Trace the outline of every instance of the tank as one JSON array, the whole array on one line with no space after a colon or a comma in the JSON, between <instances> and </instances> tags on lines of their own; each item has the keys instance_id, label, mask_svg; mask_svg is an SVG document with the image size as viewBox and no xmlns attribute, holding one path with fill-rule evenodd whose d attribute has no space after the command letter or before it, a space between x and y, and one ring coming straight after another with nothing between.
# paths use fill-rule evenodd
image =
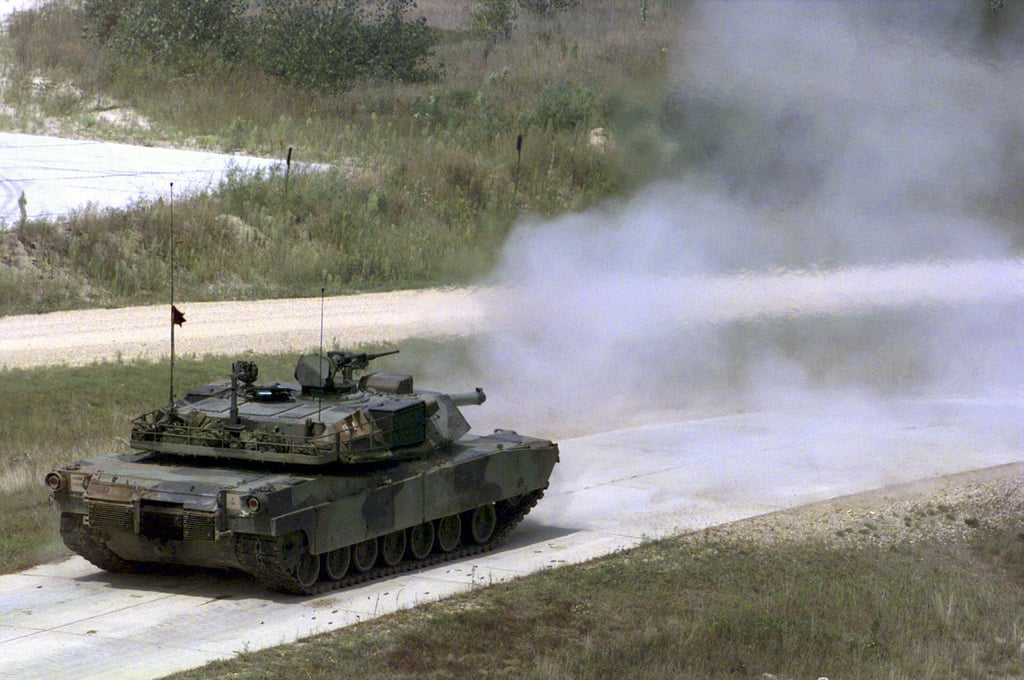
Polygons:
<instances>
[{"instance_id":1,"label":"tank","mask_svg":"<svg viewBox=\"0 0 1024 680\"><path fill-rule=\"evenodd\" d=\"M228 380L195 388L169 405L133 419L129 452L106 454L69 464L47 474L45 480L60 511L60 531L66 546L99 567L112 572L138 571L157 563L244 570L273 589L309 595L486 551L498 545L542 497L559 456L556 443L503 429L484 436L473 435L459 407L484 403L483 389L452 393L414 389L412 375L392 373L365 373L370 361L398 350L376 354L339 351L299 356L293 382L257 384L258 368L254 362L235 361Z\"/></svg>"}]
</instances>

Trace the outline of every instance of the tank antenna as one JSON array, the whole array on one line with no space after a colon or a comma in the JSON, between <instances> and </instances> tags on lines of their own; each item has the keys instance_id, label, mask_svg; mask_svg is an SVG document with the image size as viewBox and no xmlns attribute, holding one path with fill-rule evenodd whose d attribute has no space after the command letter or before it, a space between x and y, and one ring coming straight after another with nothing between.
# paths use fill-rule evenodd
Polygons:
<instances>
[{"instance_id":1,"label":"tank antenna","mask_svg":"<svg viewBox=\"0 0 1024 680\"><path fill-rule=\"evenodd\" d=\"M176 309L174 305L174 288L175 266L174 235L174 205L173 182L170 182L170 292L171 314L170 339L170 369L169 402L172 408L174 403L174 374L175 352L175 333Z\"/></svg>"},{"instance_id":2,"label":"tank antenna","mask_svg":"<svg viewBox=\"0 0 1024 680\"><path fill-rule=\"evenodd\" d=\"M325 287L321 286L320 331L319 354L318 361L318 371L322 372L323 368L322 362L323 360L323 348L324 326L324 309ZM324 385L321 385L318 401L318 422L322 421L321 420L322 402L323 390Z\"/></svg>"}]
</instances>

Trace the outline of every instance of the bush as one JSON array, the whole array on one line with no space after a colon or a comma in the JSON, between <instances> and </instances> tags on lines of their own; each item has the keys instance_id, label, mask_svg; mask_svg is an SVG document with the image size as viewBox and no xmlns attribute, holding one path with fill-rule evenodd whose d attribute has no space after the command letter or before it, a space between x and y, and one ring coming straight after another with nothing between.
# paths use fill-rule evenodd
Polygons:
<instances>
[{"instance_id":1,"label":"bush","mask_svg":"<svg viewBox=\"0 0 1024 680\"><path fill-rule=\"evenodd\" d=\"M368 54L370 75L395 80L411 82L423 81L435 76L435 71L425 63L432 55L438 39L434 31L427 26L425 18L420 17L410 22L403 20L406 13L415 6L414 0L379 0L376 21L367 30L364 48Z\"/></svg>"},{"instance_id":2,"label":"bush","mask_svg":"<svg viewBox=\"0 0 1024 680\"><path fill-rule=\"evenodd\" d=\"M518 17L511 0L478 0L476 8L471 11L470 19L473 32L482 37L489 46L500 39L509 40Z\"/></svg>"},{"instance_id":3,"label":"bush","mask_svg":"<svg viewBox=\"0 0 1024 680\"><path fill-rule=\"evenodd\" d=\"M422 18L407 22L405 16L414 5L413 0L378 0L377 13L371 20L360 0L340 0L333 2L307 0L285 3L267 0L252 3L241 0L86 0L84 7L89 37L118 54L133 59L146 58L185 69L220 60L254 62L264 71L301 86L322 89L342 89L358 79L371 78L418 82L434 75L427 63L438 39Z\"/></svg>"},{"instance_id":4,"label":"bush","mask_svg":"<svg viewBox=\"0 0 1024 680\"><path fill-rule=\"evenodd\" d=\"M551 17L560 12L562 12L579 5L581 0L518 0L519 5L527 11L533 14L544 17Z\"/></svg>"},{"instance_id":5,"label":"bush","mask_svg":"<svg viewBox=\"0 0 1024 680\"><path fill-rule=\"evenodd\" d=\"M86 0L84 6L87 22L87 33L95 40L122 55L151 57L170 64L190 64L200 55L217 55L233 59L238 53L238 48L243 32L242 14L244 7L242 0L177 0L170 2L158 0Z\"/></svg>"},{"instance_id":6,"label":"bush","mask_svg":"<svg viewBox=\"0 0 1024 680\"><path fill-rule=\"evenodd\" d=\"M584 125L592 118L596 108L596 98L591 90L585 87L570 88L566 83L545 88L538 96L538 100L530 116L530 124L535 127L554 130L569 130Z\"/></svg>"},{"instance_id":7,"label":"bush","mask_svg":"<svg viewBox=\"0 0 1024 680\"><path fill-rule=\"evenodd\" d=\"M362 48L364 28L360 20L358 3L351 0L329 5L323 3L302 0L292 3L264 3L259 18L252 21L253 49L256 61L267 72L293 83L308 87L321 87L353 80L365 70L365 54Z\"/></svg>"}]
</instances>

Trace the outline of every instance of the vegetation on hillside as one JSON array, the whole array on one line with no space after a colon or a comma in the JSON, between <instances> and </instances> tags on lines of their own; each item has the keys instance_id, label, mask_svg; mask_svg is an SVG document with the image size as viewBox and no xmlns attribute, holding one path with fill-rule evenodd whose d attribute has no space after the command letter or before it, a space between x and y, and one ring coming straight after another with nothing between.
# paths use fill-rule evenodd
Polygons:
<instances>
[{"instance_id":1,"label":"vegetation on hillside","mask_svg":"<svg viewBox=\"0 0 1024 680\"><path fill-rule=\"evenodd\" d=\"M356 80L375 77L400 81L422 81L436 72L428 63L438 39L422 17L410 20L406 17L415 4L410 0L378 0L373 14L362 0L344 0L328 3L307 0L285 3L262 0L185 0L169 3L158 0L86 0L83 7L86 36L109 51L115 60L138 61L155 60L178 76L195 70L206 76L215 74L218 69L250 64L291 84L322 89L344 89Z\"/></svg>"},{"instance_id":2,"label":"vegetation on hillside","mask_svg":"<svg viewBox=\"0 0 1024 680\"><path fill-rule=\"evenodd\" d=\"M305 57L280 54L268 61L242 55L287 44L308 49L318 38L258 37L231 40L211 28L239 20L231 11L204 18L195 34L167 41L164 30L132 30L152 1L134 0L123 14L110 10L116 3L94 0L81 7L63 2L13 16L8 26L0 128L261 154L329 165L329 170L267 172L252 178L236 174L206 194L175 202L173 213L178 251L176 288L185 299L223 299L315 294L324 283L330 293L460 282L489 269L515 217L525 213L550 215L585 207L659 173L663 168L646 149L659 134L657 111L642 112L647 100L656 108L677 23L675 2L559 4L519 13L507 38L494 42L470 20L474 2L448 2L415 11L409 2L383 2L396 12L403 32L422 30L423 42L410 63L417 77L397 77L393 66L357 68L327 88L318 76L293 72L289 59L313 66ZM56 222L23 221L4 237L0 255L0 314L153 302L167 296L171 207L159 200L116 210L86 209ZM321 23L322 3L263 3L261 17L282 15L262 29L304 35ZM175 17L233 3L166 3L150 19L158 29ZM617 130L614 145L592 146L589 131L599 127ZM359 15L359 25L383 32L390 15ZM363 3L332 4L340 13Z\"/></svg>"}]
</instances>

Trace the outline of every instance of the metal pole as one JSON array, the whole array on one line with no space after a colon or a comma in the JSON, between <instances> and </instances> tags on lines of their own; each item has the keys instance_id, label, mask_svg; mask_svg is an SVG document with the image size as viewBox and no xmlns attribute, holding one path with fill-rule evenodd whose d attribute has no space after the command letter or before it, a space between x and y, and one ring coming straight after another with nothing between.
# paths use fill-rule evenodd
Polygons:
<instances>
[{"instance_id":1,"label":"metal pole","mask_svg":"<svg viewBox=\"0 0 1024 680\"><path fill-rule=\"evenodd\" d=\"M514 188L513 203L514 203L517 197L518 188L520 172L521 157L521 153L523 141L523 135L519 134L516 142L517 160L514 184Z\"/></svg>"}]
</instances>

